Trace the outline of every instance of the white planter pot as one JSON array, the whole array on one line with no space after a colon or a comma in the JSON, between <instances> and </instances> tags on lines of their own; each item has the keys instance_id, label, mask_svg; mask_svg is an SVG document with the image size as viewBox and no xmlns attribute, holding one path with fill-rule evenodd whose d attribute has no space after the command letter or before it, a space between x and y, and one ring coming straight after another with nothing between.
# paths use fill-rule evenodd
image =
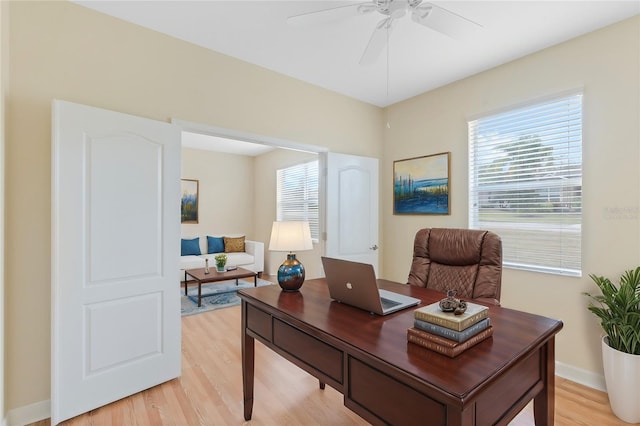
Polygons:
<instances>
[{"instance_id":1,"label":"white planter pot","mask_svg":"<svg viewBox=\"0 0 640 426\"><path fill-rule=\"evenodd\" d=\"M602 340L602 352L606 386L612 411L619 418L628 423L640 423L640 355L635 355L629 354L613 349L608 345L606 335Z\"/></svg>"}]
</instances>

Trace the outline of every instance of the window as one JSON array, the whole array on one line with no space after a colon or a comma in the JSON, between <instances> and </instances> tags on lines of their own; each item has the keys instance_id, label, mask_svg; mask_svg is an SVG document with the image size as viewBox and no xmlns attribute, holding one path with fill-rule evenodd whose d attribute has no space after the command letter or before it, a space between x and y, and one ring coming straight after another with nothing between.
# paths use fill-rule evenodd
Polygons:
<instances>
[{"instance_id":1,"label":"window","mask_svg":"<svg viewBox=\"0 0 640 426\"><path fill-rule=\"evenodd\" d=\"M318 160L313 161L277 170L277 221L308 221L310 228L312 240L315 242L319 242L319 212L318 189Z\"/></svg>"},{"instance_id":2,"label":"window","mask_svg":"<svg viewBox=\"0 0 640 426\"><path fill-rule=\"evenodd\" d=\"M484 117L469 122L469 228L492 230L501 236L503 244L503 264L507 267L581 277L582 113L582 93L574 94Z\"/></svg>"}]
</instances>

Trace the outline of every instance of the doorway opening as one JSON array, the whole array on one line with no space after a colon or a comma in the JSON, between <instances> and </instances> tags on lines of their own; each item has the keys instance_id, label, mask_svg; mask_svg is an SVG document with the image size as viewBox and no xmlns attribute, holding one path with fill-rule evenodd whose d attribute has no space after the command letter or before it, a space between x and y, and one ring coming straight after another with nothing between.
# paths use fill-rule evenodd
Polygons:
<instances>
[{"instance_id":1,"label":"doorway opening","mask_svg":"<svg viewBox=\"0 0 640 426\"><path fill-rule=\"evenodd\" d=\"M325 148L203 125L173 120L182 127L182 179L198 180L199 193L198 208L198 223L181 223L181 234L185 237L197 237L204 238L208 235L245 235L247 239L263 242L265 247L263 274L275 275L282 261L282 253L268 251L268 246L272 225L277 219L277 171L286 168L312 161L319 161L319 170L323 169ZM307 270L308 277L319 277L323 275L319 260L324 251L324 242L321 237L314 243L314 249L299 255ZM319 216L318 225L318 237L324 230L324 184L320 178L317 187Z\"/></svg>"}]
</instances>

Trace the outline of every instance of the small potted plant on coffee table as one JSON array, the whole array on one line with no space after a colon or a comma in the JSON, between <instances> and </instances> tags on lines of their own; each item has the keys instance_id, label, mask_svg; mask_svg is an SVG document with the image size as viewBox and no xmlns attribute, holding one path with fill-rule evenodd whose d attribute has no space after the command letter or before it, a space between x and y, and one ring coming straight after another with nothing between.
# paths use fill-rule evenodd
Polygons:
<instances>
[{"instance_id":1,"label":"small potted plant on coffee table","mask_svg":"<svg viewBox=\"0 0 640 426\"><path fill-rule=\"evenodd\" d=\"M227 260L227 255L225 254L219 254L214 257L216 264L216 268L217 272L223 272L225 271L225 267Z\"/></svg>"}]
</instances>

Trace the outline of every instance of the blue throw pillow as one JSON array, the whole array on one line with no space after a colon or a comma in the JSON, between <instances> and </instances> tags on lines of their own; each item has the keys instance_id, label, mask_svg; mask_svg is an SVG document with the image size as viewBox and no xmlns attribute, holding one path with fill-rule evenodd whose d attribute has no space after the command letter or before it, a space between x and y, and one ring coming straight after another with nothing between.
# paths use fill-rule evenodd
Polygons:
<instances>
[{"instance_id":1,"label":"blue throw pillow","mask_svg":"<svg viewBox=\"0 0 640 426\"><path fill-rule=\"evenodd\" d=\"M208 254L215 253L223 253L225 252L224 241L223 237L215 237L207 236L208 252Z\"/></svg>"},{"instance_id":2,"label":"blue throw pillow","mask_svg":"<svg viewBox=\"0 0 640 426\"><path fill-rule=\"evenodd\" d=\"M194 255L201 255L201 253L199 241L199 237L192 239L181 239L181 256Z\"/></svg>"}]
</instances>

